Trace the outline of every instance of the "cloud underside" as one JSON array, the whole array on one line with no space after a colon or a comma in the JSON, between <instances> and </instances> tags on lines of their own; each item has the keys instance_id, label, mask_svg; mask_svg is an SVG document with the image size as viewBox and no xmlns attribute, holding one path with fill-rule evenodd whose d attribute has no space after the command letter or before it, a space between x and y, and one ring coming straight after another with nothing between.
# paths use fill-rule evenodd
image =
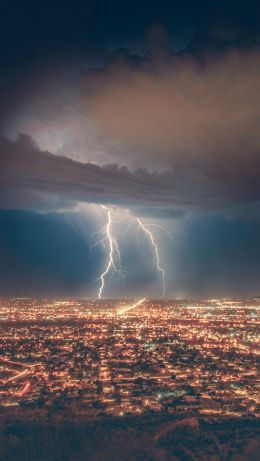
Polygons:
<instances>
[{"instance_id":1,"label":"cloud underside","mask_svg":"<svg viewBox=\"0 0 260 461\"><path fill-rule=\"evenodd\" d=\"M76 202L105 203L141 210L143 214L161 217L177 217L190 210L218 210L260 201L260 133L259 129L260 113L260 55L258 49L228 50L198 58L188 53L173 54L162 46L142 57L132 56L125 52L111 53L110 59L99 69L91 69L82 75L81 99L80 105L81 125L77 126L76 139L72 139L64 157L40 149L28 135L20 135L16 141L0 140L1 193L0 202L1 207L60 209L72 207ZM110 165L103 166L87 162L89 157L89 147L83 120L91 122L97 131L101 149ZM82 132L84 141L81 145L80 161L76 157L72 147L78 143ZM55 123L55 119L62 120L62 112L55 115L43 109L44 115ZM93 154L92 159L98 163L98 159Z\"/></svg>"},{"instance_id":2,"label":"cloud underside","mask_svg":"<svg viewBox=\"0 0 260 461\"><path fill-rule=\"evenodd\" d=\"M237 167L245 156L259 154L260 142L259 122L260 118L260 54L258 49L242 50L233 49L198 57L190 53L171 54L167 49L162 48L154 51L142 58L137 58L122 52L115 53L102 69L89 71L85 74L82 87L82 98L85 103L85 111L88 117L94 121L101 133L109 139L115 139L131 147L140 147L131 150L131 161L135 166L139 162L153 167L179 165L204 165L204 168L218 168L220 163L224 162L224 166L230 170ZM125 161L129 163L129 150L119 152L121 162L125 152Z\"/></svg>"},{"instance_id":3,"label":"cloud underside","mask_svg":"<svg viewBox=\"0 0 260 461\"><path fill-rule=\"evenodd\" d=\"M29 136L22 135L14 142L1 138L0 145L1 170L0 175L0 208L54 209L69 209L79 202L92 203L104 203L134 209L140 209L146 216L150 214L159 217L179 217L188 210L204 210L225 208L237 204L258 201L260 197L260 187L258 179L259 164L257 157L254 163L247 163L231 173L224 174L221 169L212 175L197 169L172 169L166 172L150 172L144 169L138 169L134 171L115 165L99 166L88 163L80 163L65 157L56 156L51 153L41 151L33 142Z\"/></svg>"}]
</instances>

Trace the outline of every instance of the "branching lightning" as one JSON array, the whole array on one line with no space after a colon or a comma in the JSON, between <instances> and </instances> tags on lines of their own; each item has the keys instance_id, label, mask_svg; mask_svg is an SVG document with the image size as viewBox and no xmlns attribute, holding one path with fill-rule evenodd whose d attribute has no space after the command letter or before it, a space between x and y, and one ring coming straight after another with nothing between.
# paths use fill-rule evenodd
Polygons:
<instances>
[{"instance_id":1,"label":"branching lightning","mask_svg":"<svg viewBox=\"0 0 260 461\"><path fill-rule=\"evenodd\" d=\"M158 224L150 223L145 225L147 226L145 227L154 227L159 229L166 234L169 238L170 239L172 239L172 234L169 230L162 226Z\"/></svg>"},{"instance_id":2,"label":"branching lightning","mask_svg":"<svg viewBox=\"0 0 260 461\"><path fill-rule=\"evenodd\" d=\"M137 222L139 226L142 230L148 237L154 250L155 257L157 270L160 272L162 281L162 297L164 297L166 288L165 285L165 272L163 268L161 266L158 248L157 244L154 239L154 237L151 231L144 225L140 219L141 218L136 218Z\"/></svg>"},{"instance_id":3,"label":"branching lightning","mask_svg":"<svg viewBox=\"0 0 260 461\"><path fill-rule=\"evenodd\" d=\"M100 282L98 290L98 297L100 300L103 296L107 277L115 272L119 273L120 275L124 277L121 264L121 256L118 242L112 228L112 210L108 206L102 205L100 206L105 210L107 217L107 223L101 230L92 234L92 237L99 234L100 238L90 247L93 248L98 245L102 245L107 251L107 262L104 271L100 274L99 279ZM121 235L126 235L135 222L137 223L137 237L138 235L138 231L142 231L148 239L154 254L156 267L162 281L162 297L164 297L166 288L165 285L165 272L161 265L158 247L154 236L152 232L149 228L151 226L158 227L169 235L171 234L159 225L155 224L144 224L139 217L132 217L127 227ZM145 299L142 299L129 308L131 309L145 301ZM120 309L119 313L129 310L128 307Z\"/></svg>"},{"instance_id":4,"label":"branching lightning","mask_svg":"<svg viewBox=\"0 0 260 461\"><path fill-rule=\"evenodd\" d=\"M112 232L112 225L111 210L107 206L101 205L102 208L106 211L107 215L107 223L101 231L93 233L92 236L96 234L101 234L102 238L93 244L91 248L93 248L101 243L104 248L108 248L108 257L107 264L104 271L100 276L100 284L98 292L98 298L101 300L105 286L105 280L107 275L111 272L117 272L123 275L121 264L121 259L119 247L116 238Z\"/></svg>"}]
</instances>

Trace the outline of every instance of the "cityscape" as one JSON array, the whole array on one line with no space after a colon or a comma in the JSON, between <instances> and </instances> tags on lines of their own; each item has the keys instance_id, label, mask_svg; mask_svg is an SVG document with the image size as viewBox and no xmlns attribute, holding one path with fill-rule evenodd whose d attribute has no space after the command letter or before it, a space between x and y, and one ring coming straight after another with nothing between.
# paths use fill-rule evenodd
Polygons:
<instances>
[{"instance_id":1,"label":"cityscape","mask_svg":"<svg viewBox=\"0 0 260 461\"><path fill-rule=\"evenodd\" d=\"M0 461L260 461L260 129L260 0L229 0L140 0L18 1L0 1L0 428Z\"/></svg>"},{"instance_id":2,"label":"cityscape","mask_svg":"<svg viewBox=\"0 0 260 461\"><path fill-rule=\"evenodd\" d=\"M259 395L259 345L260 297L242 299L227 298L200 300L114 300L1 298L0 311L1 338L0 343L0 411L6 411L10 408L18 407L24 410L37 409L43 412L66 411L91 418L112 416L117 417L134 415L155 414L227 416L233 417L250 416L255 417L260 416Z\"/></svg>"}]
</instances>

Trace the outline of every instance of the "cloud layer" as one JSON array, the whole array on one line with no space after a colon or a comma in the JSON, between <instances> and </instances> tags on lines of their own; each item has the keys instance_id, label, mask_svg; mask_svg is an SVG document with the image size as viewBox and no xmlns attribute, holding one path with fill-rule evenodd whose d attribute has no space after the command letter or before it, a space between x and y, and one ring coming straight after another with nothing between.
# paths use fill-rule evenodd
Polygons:
<instances>
[{"instance_id":1,"label":"cloud layer","mask_svg":"<svg viewBox=\"0 0 260 461\"><path fill-rule=\"evenodd\" d=\"M248 164L242 169L234 170L234 175L222 174L214 175L194 169L172 169L167 172L151 172L145 169L138 169L132 172L126 168L115 165L98 166L90 163L80 163L68 158L57 156L50 153L41 151L33 142L29 136L21 135L15 142L2 138L0 142L1 171L0 176L0 204L1 208L62 209L70 208L78 202L99 203L104 203L141 210L143 214L161 217L180 217L183 212L193 210L215 210L260 200L260 188L258 179L259 165Z\"/></svg>"},{"instance_id":2,"label":"cloud layer","mask_svg":"<svg viewBox=\"0 0 260 461\"><path fill-rule=\"evenodd\" d=\"M143 58L137 58L124 53L115 53L102 69L86 72L83 91L87 116L95 122L102 135L121 143L120 157L116 161L134 166L163 167L180 166L184 168L196 167L206 171L215 170L217 174L225 169L227 174L249 164L259 157L260 139L259 125L260 117L260 54L258 49L250 50L241 50L233 49L222 52L207 54L196 57L189 53L171 53L164 48L158 47Z\"/></svg>"}]
</instances>

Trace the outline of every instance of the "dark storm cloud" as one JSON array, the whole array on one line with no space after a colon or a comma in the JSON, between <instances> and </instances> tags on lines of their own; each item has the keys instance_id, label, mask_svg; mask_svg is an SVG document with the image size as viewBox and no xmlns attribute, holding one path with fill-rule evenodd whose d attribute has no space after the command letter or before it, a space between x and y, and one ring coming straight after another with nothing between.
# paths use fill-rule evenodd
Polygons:
<instances>
[{"instance_id":1,"label":"dark storm cloud","mask_svg":"<svg viewBox=\"0 0 260 461\"><path fill-rule=\"evenodd\" d=\"M137 58L126 53L115 52L103 68L86 72L83 83L82 96L85 100L85 112L88 118L92 120L105 138L120 143L120 152L111 153L117 161L135 166L148 165L152 168L166 168L190 171L197 169L207 176L228 182L249 169L259 168L260 150L259 124L260 120L260 52L258 48L241 50L234 48L220 52L209 53L196 57L190 53L172 53L164 47L164 39L163 46L152 49L147 56ZM164 37L162 28L160 36Z\"/></svg>"},{"instance_id":2,"label":"dark storm cloud","mask_svg":"<svg viewBox=\"0 0 260 461\"><path fill-rule=\"evenodd\" d=\"M150 172L144 169L138 169L132 172L125 167L119 167L115 165L109 165L102 167L88 163L80 163L67 158L40 151L33 143L29 136L21 135L17 141L13 142L2 138L0 142L0 160L1 164L0 181L1 192L0 203L1 208L62 209L70 207L78 202L105 203L137 209L143 209L155 216L176 216L185 211L195 209L217 209L245 202L253 202L260 199L259 170L258 159L245 163L242 168L233 167L232 176L225 170L225 166L214 173L179 167L167 172Z\"/></svg>"},{"instance_id":3,"label":"dark storm cloud","mask_svg":"<svg viewBox=\"0 0 260 461\"><path fill-rule=\"evenodd\" d=\"M17 142L12 142L2 138L0 143L1 159L1 205L5 207L28 207L35 208L46 205L46 201L50 203L50 207L55 206L57 199L57 206L66 206L68 202L72 204L79 201L94 203L105 202L115 204L135 204L139 201L144 202L172 202L174 195L174 187L167 175L164 175L165 187L161 188L161 176L157 174L151 174L144 170L139 170L132 173L125 168L120 168L115 165L109 165L102 167L92 164L83 164L64 157L56 156L48 152L41 152L32 142L30 137L22 135Z\"/></svg>"},{"instance_id":4,"label":"dark storm cloud","mask_svg":"<svg viewBox=\"0 0 260 461\"><path fill-rule=\"evenodd\" d=\"M191 49L196 51L207 48L219 48L232 44L239 46L246 44L254 44L259 40L260 22L260 11L259 2L254 0L237 0L223 1L193 0L181 2L162 0L125 0L121 1L111 0L84 0L73 2L40 2L14 0L10 2L4 1L0 2L0 63L1 67L0 84L1 109L0 116L4 122L7 112L12 113L13 104L17 103L35 72L44 69L52 69L53 65L82 55L86 56L88 61L97 65L105 59L111 49L124 47L133 52L139 53L148 48L147 37L150 26L154 24L164 24L169 33L169 42L172 49Z\"/></svg>"}]
</instances>

